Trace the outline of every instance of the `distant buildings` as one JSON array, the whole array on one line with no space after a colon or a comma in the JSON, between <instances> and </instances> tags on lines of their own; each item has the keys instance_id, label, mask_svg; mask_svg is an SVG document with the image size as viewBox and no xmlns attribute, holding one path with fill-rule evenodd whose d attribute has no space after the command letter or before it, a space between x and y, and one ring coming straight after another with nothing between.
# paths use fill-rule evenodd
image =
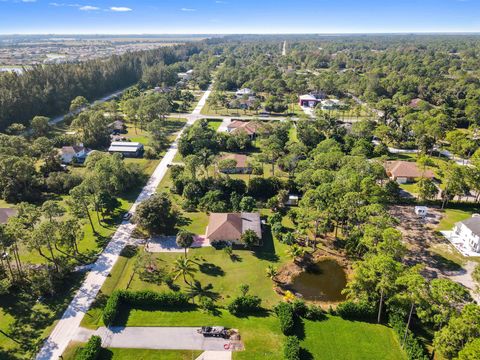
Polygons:
<instances>
[{"instance_id":1,"label":"distant buildings","mask_svg":"<svg viewBox=\"0 0 480 360\"><path fill-rule=\"evenodd\" d=\"M255 96L255 92L249 88L244 88L237 90L235 94L237 96L235 97L251 96Z\"/></svg>"},{"instance_id":2,"label":"distant buildings","mask_svg":"<svg viewBox=\"0 0 480 360\"><path fill-rule=\"evenodd\" d=\"M299 105L303 107L312 107L310 108L316 107L318 103L319 103L326 98L326 94L322 92L318 92L320 93L312 93L301 95L299 97Z\"/></svg>"},{"instance_id":3,"label":"distant buildings","mask_svg":"<svg viewBox=\"0 0 480 360\"><path fill-rule=\"evenodd\" d=\"M76 163L81 164L85 161L88 156L93 150L86 148L81 144L79 145L69 146L65 146L61 148L60 153L61 160L63 164L69 164Z\"/></svg>"},{"instance_id":4,"label":"distant buildings","mask_svg":"<svg viewBox=\"0 0 480 360\"><path fill-rule=\"evenodd\" d=\"M256 136L258 131L261 126L262 125L256 122L250 122L246 121L234 120L227 127L227 131L230 133L244 132L253 140Z\"/></svg>"},{"instance_id":5,"label":"distant buildings","mask_svg":"<svg viewBox=\"0 0 480 360\"><path fill-rule=\"evenodd\" d=\"M112 142L110 148L109 146L108 152L113 153L119 153L123 155L125 157L142 157L144 152L144 148L143 144L136 142L132 142L114 141L115 142Z\"/></svg>"},{"instance_id":6,"label":"distant buildings","mask_svg":"<svg viewBox=\"0 0 480 360\"><path fill-rule=\"evenodd\" d=\"M244 174L253 172L252 171L252 167L248 164L248 158L246 155L242 154L226 154L220 158L220 161L227 160L231 160L235 161L235 166L233 167L221 168L219 170L220 172L233 174L244 173Z\"/></svg>"}]
</instances>

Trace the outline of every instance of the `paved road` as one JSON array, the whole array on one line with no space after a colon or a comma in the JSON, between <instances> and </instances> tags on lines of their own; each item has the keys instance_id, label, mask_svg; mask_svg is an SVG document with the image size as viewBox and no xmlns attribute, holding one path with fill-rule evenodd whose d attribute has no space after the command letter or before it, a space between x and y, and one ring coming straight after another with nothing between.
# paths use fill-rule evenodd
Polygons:
<instances>
[{"instance_id":1,"label":"paved road","mask_svg":"<svg viewBox=\"0 0 480 360\"><path fill-rule=\"evenodd\" d=\"M78 331L81 320L95 299L98 292L108 276L119 256L121 251L128 242L134 229L134 225L124 221L118 228L107 246L97 260L78 291L61 318L44 344L36 358L38 360L58 359L62 354L69 342L75 335ZM134 213L140 202L148 198L155 193L158 186L168 169L168 165L172 162L174 157L177 152L177 142L185 127L194 123L199 117L200 112L210 93L210 88L203 95L194 111L188 116L188 120L185 126L180 132L157 167L131 208L130 212Z\"/></svg>"},{"instance_id":2,"label":"paved road","mask_svg":"<svg viewBox=\"0 0 480 360\"><path fill-rule=\"evenodd\" d=\"M91 103L89 106L96 104L102 103L110 100L122 94L127 88L125 88L125 89L114 92L99 99ZM70 112L64 115L58 116L50 120L50 125L54 125L64 120L65 117L76 114L83 110L82 108L81 110L74 112Z\"/></svg>"}]
</instances>

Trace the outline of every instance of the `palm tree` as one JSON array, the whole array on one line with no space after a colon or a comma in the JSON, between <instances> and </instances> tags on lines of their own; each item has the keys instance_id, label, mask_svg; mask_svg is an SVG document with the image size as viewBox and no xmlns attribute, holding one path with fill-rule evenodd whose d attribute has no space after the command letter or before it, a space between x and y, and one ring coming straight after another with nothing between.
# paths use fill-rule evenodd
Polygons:
<instances>
[{"instance_id":1,"label":"palm tree","mask_svg":"<svg viewBox=\"0 0 480 360\"><path fill-rule=\"evenodd\" d=\"M276 267L273 265L271 264L267 266L266 271L266 276L276 283L277 282L276 277L278 275L278 271Z\"/></svg>"},{"instance_id":2,"label":"palm tree","mask_svg":"<svg viewBox=\"0 0 480 360\"><path fill-rule=\"evenodd\" d=\"M176 241L177 246L184 248L185 252L185 259L187 256L187 248L188 248L193 244L194 240L194 236L193 234L189 232L184 230L180 230L177 234Z\"/></svg>"},{"instance_id":3,"label":"palm tree","mask_svg":"<svg viewBox=\"0 0 480 360\"><path fill-rule=\"evenodd\" d=\"M208 298L212 300L216 300L219 296L214 292L212 291L213 287L212 283L207 285L208 286L203 287L201 283L197 280L194 280L192 284L189 284L189 288L186 293L192 300L194 304L194 299L197 297L201 299L202 298Z\"/></svg>"},{"instance_id":4,"label":"palm tree","mask_svg":"<svg viewBox=\"0 0 480 360\"><path fill-rule=\"evenodd\" d=\"M295 263L298 263L301 258L305 255L305 249L296 244L291 245L286 251L286 254L290 257L292 258Z\"/></svg>"},{"instance_id":5,"label":"palm tree","mask_svg":"<svg viewBox=\"0 0 480 360\"><path fill-rule=\"evenodd\" d=\"M179 276L183 276L184 281L187 285L191 285L190 284L187 280L187 276L193 279L194 273L198 270L193 266L193 262L189 259L185 257L180 257L175 260L174 265L173 271L175 275L173 280L176 280Z\"/></svg>"}]
</instances>

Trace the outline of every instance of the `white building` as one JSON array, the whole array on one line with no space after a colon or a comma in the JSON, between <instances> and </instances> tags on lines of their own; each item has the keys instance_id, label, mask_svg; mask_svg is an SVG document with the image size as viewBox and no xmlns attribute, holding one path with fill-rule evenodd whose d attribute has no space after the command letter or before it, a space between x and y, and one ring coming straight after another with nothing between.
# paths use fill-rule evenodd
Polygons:
<instances>
[{"instance_id":1,"label":"white building","mask_svg":"<svg viewBox=\"0 0 480 360\"><path fill-rule=\"evenodd\" d=\"M235 94L238 97L243 97L244 95L253 96L256 94L249 88L243 88L238 90L237 90Z\"/></svg>"},{"instance_id":2,"label":"white building","mask_svg":"<svg viewBox=\"0 0 480 360\"><path fill-rule=\"evenodd\" d=\"M454 236L463 242L463 247L470 251L480 253L480 214L474 214L471 218L456 223L453 232Z\"/></svg>"},{"instance_id":3,"label":"white building","mask_svg":"<svg viewBox=\"0 0 480 360\"><path fill-rule=\"evenodd\" d=\"M83 163L87 157L91 153L91 149L86 148L81 144L80 145L68 146L64 146L60 151L61 160L63 164L70 164L75 161L78 163Z\"/></svg>"},{"instance_id":4,"label":"white building","mask_svg":"<svg viewBox=\"0 0 480 360\"><path fill-rule=\"evenodd\" d=\"M125 157L139 157L143 156L144 148L143 144L136 142L131 142L115 141L111 143L111 145L108 150L111 153L119 153L123 155Z\"/></svg>"}]
</instances>

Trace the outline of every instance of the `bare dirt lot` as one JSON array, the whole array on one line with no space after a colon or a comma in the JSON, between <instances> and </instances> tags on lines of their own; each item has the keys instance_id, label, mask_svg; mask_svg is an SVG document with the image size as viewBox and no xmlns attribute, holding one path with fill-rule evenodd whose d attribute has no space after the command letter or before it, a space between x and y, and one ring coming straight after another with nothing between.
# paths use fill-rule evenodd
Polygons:
<instances>
[{"instance_id":1,"label":"bare dirt lot","mask_svg":"<svg viewBox=\"0 0 480 360\"><path fill-rule=\"evenodd\" d=\"M472 291L472 296L475 285L472 279L471 274L476 262L463 258L461 264L453 261L441 255L441 252L434 251L431 249L443 249L444 254L449 252L460 258L461 256L453 247L436 229L444 214L439 209L433 208L429 208L427 218L422 218L415 214L414 210L414 206L403 206L397 205L389 207L389 213L399 221L397 228L401 231L408 250L405 260L407 264L412 265L420 263L426 266L424 273L427 278L445 277L461 283Z\"/></svg>"}]
</instances>

